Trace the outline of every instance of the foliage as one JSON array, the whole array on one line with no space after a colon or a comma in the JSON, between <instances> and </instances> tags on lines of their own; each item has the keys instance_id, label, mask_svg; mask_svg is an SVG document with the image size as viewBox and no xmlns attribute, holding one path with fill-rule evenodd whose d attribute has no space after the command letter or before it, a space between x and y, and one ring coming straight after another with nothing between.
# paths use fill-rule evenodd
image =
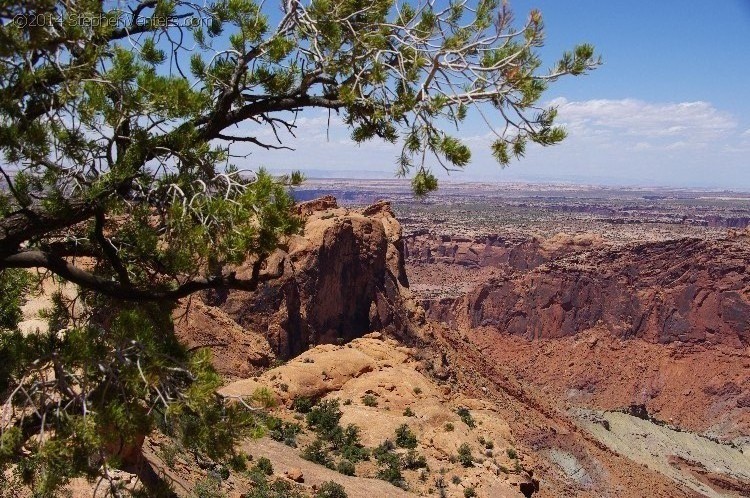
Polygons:
<instances>
[{"instance_id":1,"label":"foliage","mask_svg":"<svg viewBox=\"0 0 750 498\"><path fill-rule=\"evenodd\" d=\"M109 467L119 465L119 456L129 448L138 446L141 437L157 426L189 451L219 460L232 453L235 439L248 433L254 424L254 417L241 406L225 405L214 393L222 381L211 366L209 352L201 350L188 354L176 341L171 333L171 324L163 309L144 305L135 308L110 308L112 315L92 317L79 327L69 327L64 334L52 333L23 336L17 331L0 335L0 352L5 361L7 403L30 411L27 417L9 420L13 425L3 427L3 432L17 437L31 454L19 461L17 451L2 451L0 465L4 469L16 462L22 480L38 496L56 495L55 490L74 476L83 475L93 477ZM50 400L58 400L53 404L66 409L49 408ZM4 436L2 447L9 447ZM98 320L109 322L104 328Z\"/></svg>"},{"instance_id":2,"label":"foliage","mask_svg":"<svg viewBox=\"0 0 750 498\"><path fill-rule=\"evenodd\" d=\"M475 427L475 422L469 410L464 407L459 407L456 412L461 419L468 427L473 428Z\"/></svg>"},{"instance_id":3,"label":"foliage","mask_svg":"<svg viewBox=\"0 0 750 498\"><path fill-rule=\"evenodd\" d=\"M462 443L458 449L458 461L465 467L469 467L473 466L473 458L471 452L471 447L466 443Z\"/></svg>"},{"instance_id":4,"label":"foliage","mask_svg":"<svg viewBox=\"0 0 750 498\"><path fill-rule=\"evenodd\" d=\"M248 498L303 498L304 495L295 489L291 483L281 479L274 480L270 483L265 473L256 469L251 469L249 476L253 484L253 488L250 492L243 494Z\"/></svg>"},{"instance_id":5,"label":"foliage","mask_svg":"<svg viewBox=\"0 0 750 498\"><path fill-rule=\"evenodd\" d=\"M243 472L248 469L247 464L248 460L248 456L242 452L237 454L233 455L228 459L227 463L232 470L236 472Z\"/></svg>"},{"instance_id":6,"label":"foliage","mask_svg":"<svg viewBox=\"0 0 750 498\"><path fill-rule=\"evenodd\" d=\"M397 428L395 432L396 434L395 442L399 447L411 449L416 448L417 444L417 438L415 434L410 430L407 424L403 424Z\"/></svg>"},{"instance_id":7,"label":"foliage","mask_svg":"<svg viewBox=\"0 0 750 498\"><path fill-rule=\"evenodd\" d=\"M405 487L405 483L401 471L402 464L400 456L392 451L395 447L391 441L386 440L372 452L378 464L378 470L376 474L377 478L387 481L399 487Z\"/></svg>"},{"instance_id":8,"label":"foliage","mask_svg":"<svg viewBox=\"0 0 750 498\"><path fill-rule=\"evenodd\" d=\"M397 174L412 175L415 194L424 195L438 186L432 168L463 169L472 159L468 146L447 130L462 126L470 112L484 119L496 137L490 149L502 166L525 154L529 141L544 146L561 142L566 132L555 124L556 109L538 104L547 86L564 76L585 74L600 63L591 44L577 45L546 72L538 53L545 36L542 14L535 10L517 23L505 1L482 0L473 8L463 2L439 7L428 1L375 0L367 3L290 0L276 5L248 0L220 0L206 4L178 0L109 2L34 0L10 5L0 13L4 51L0 55L0 150L6 159L2 171L0 260L4 267L43 267L82 286L125 299L154 299L183 296L202 288L255 286L258 278L243 281L222 270L252 254L263 256L274 248L279 237L294 232L300 225L290 213L291 200L283 186L301 182L299 172L276 179L261 170L242 172L236 163L255 148L285 149L284 140L295 135L298 114L312 107L338 114L356 143L377 139L402 145L396 159ZM68 256L94 257L95 269L71 268ZM258 138L265 131L274 136L273 142Z\"/></svg>"},{"instance_id":9,"label":"foliage","mask_svg":"<svg viewBox=\"0 0 750 498\"><path fill-rule=\"evenodd\" d=\"M21 307L24 303L26 295L30 288L32 280L31 275L26 271L18 269L8 269L4 270L0 270L0 332L7 330L14 330L21 319Z\"/></svg>"},{"instance_id":10,"label":"foliage","mask_svg":"<svg viewBox=\"0 0 750 498\"><path fill-rule=\"evenodd\" d=\"M292 408L296 411L300 413L307 414L311 410L314 405L314 403L310 398L306 397L298 397L293 400L292 404Z\"/></svg>"},{"instance_id":11,"label":"foliage","mask_svg":"<svg viewBox=\"0 0 750 498\"><path fill-rule=\"evenodd\" d=\"M267 387L259 387L252 393L252 400L257 403L261 405L264 409L268 409L273 408L278 404L276 397L272 390Z\"/></svg>"},{"instance_id":12,"label":"foliage","mask_svg":"<svg viewBox=\"0 0 750 498\"><path fill-rule=\"evenodd\" d=\"M361 399L364 405L370 407L377 407L378 403L377 399L374 395L370 394L364 394Z\"/></svg>"},{"instance_id":13,"label":"foliage","mask_svg":"<svg viewBox=\"0 0 750 498\"><path fill-rule=\"evenodd\" d=\"M507 448L506 451L508 458L513 459L517 459L518 455L517 456L517 451L513 448Z\"/></svg>"},{"instance_id":14,"label":"foliage","mask_svg":"<svg viewBox=\"0 0 750 498\"><path fill-rule=\"evenodd\" d=\"M260 457L257 461L253 467L253 470L264 474L268 476L273 475L273 469L272 462L266 457Z\"/></svg>"},{"instance_id":15,"label":"foliage","mask_svg":"<svg viewBox=\"0 0 750 498\"><path fill-rule=\"evenodd\" d=\"M335 468L339 473L350 476L354 476L356 472L356 468L354 463L346 459L341 459Z\"/></svg>"},{"instance_id":16,"label":"foliage","mask_svg":"<svg viewBox=\"0 0 750 498\"><path fill-rule=\"evenodd\" d=\"M408 407L404 410L403 415L404 416L409 417L413 417L416 415L410 407Z\"/></svg>"},{"instance_id":17,"label":"foliage","mask_svg":"<svg viewBox=\"0 0 750 498\"><path fill-rule=\"evenodd\" d=\"M336 438L332 441L334 446L335 451L340 452L343 458L355 463L369 459L369 451L360 443L360 430L355 424L350 424L341 432L341 436Z\"/></svg>"},{"instance_id":18,"label":"foliage","mask_svg":"<svg viewBox=\"0 0 750 498\"><path fill-rule=\"evenodd\" d=\"M425 457L414 450L410 449L402 458L402 465L404 469L415 470L421 468L427 468L427 463Z\"/></svg>"},{"instance_id":19,"label":"foliage","mask_svg":"<svg viewBox=\"0 0 750 498\"><path fill-rule=\"evenodd\" d=\"M331 400L324 400L320 402L314 407L310 411L306 416L306 421L309 427L313 429L320 434L330 435L336 428L342 415L339 405L339 402L336 398Z\"/></svg>"},{"instance_id":20,"label":"foliage","mask_svg":"<svg viewBox=\"0 0 750 498\"><path fill-rule=\"evenodd\" d=\"M301 454L302 458L327 467L329 468L333 468L333 464L329 456L329 452L325 441L319 437L304 448Z\"/></svg>"},{"instance_id":21,"label":"foliage","mask_svg":"<svg viewBox=\"0 0 750 498\"><path fill-rule=\"evenodd\" d=\"M339 484L332 481L328 481L323 483L316 493L314 498L347 498L348 496L344 488Z\"/></svg>"},{"instance_id":22,"label":"foliage","mask_svg":"<svg viewBox=\"0 0 750 498\"><path fill-rule=\"evenodd\" d=\"M472 487L467 487L469 488L465 488L463 493L464 497L465 498L472 498L477 496L476 493L475 489Z\"/></svg>"},{"instance_id":23,"label":"foliage","mask_svg":"<svg viewBox=\"0 0 750 498\"><path fill-rule=\"evenodd\" d=\"M285 422L276 417L268 416L265 422L269 430L269 434L272 439L280 442L284 442L287 446L296 447L297 444L296 439L297 435L302 431L302 427L296 423Z\"/></svg>"},{"instance_id":24,"label":"foliage","mask_svg":"<svg viewBox=\"0 0 750 498\"><path fill-rule=\"evenodd\" d=\"M207 477L197 482L192 491L192 497L197 498L225 498L227 495L221 491L221 481L215 478Z\"/></svg>"}]
</instances>

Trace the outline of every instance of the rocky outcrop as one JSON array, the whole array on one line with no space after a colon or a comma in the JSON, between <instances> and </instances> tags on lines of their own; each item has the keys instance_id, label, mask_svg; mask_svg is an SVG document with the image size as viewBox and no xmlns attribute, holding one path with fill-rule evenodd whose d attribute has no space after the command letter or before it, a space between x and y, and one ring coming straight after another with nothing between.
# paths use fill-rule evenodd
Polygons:
<instances>
[{"instance_id":1,"label":"rocky outcrop","mask_svg":"<svg viewBox=\"0 0 750 498\"><path fill-rule=\"evenodd\" d=\"M180 343L189 349L208 348L212 350L212 362L217 371L227 378L244 378L255 374L260 370L271 365L275 357L265 337L257 331L243 328L218 308L207 306L197 295L181 302L173 314L173 319L175 326L175 334Z\"/></svg>"},{"instance_id":2,"label":"rocky outcrop","mask_svg":"<svg viewBox=\"0 0 750 498\"><path fill-rule=\"evenodd\" d=\"M657 343L686 342L701 342L743 347L750 344L750 238L744 235L719 241L689 239L633 245L620 248L597 248L552 260L526 272L519 271L491 279L477 286L464 297L425 302L428 316L451 324L468 328L486 326L532 339L570 336L595 326L602 326L620 337L638 337Z\"/></svg>"},{"instance_id":3,"label":"rocky outcrop","mask_svg":"<svg viewBox=\"0 0 750 498\"><path fill-rule=\"evenodd\" d=\"M378 203L360 212L337 207L335 199L326 197L300 204L297 208L298 213L306 218L303 234L291 237L284 246L269 257L264 271L279 274L277 278L252 293L235 291L211 298L211 304L217 305L241 326L259 331L265 335L275 354L282 358L291 358L315 344L345 342L375 330L381 330L391 335L404 338L408 333L413 319L419 320L419 310L411 301L404 266L401 227L393 215L389 203ZM242 267L238 273L250 270Z\"/></svg>"}]
</instances>

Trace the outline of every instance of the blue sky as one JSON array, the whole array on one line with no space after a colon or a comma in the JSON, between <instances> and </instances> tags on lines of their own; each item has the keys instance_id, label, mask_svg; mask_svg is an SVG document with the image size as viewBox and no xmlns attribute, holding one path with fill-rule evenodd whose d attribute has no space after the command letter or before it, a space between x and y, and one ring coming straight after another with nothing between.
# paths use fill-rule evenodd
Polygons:
<instances>
[{"instance_id":1,"label":"blue sky","mask_svg":"<svg viewBox=\"0 0 750 498\"><path fill-rule=\"evenodd\" d=\"M452 173L451 180L539 181L750 189L750 0L676 1L514 0L509 4L521 21L531 8L539 8L544 16L548 41L540 53L549 66L562 51L582 41L594 43L605 64L587 76L562 80L550 87L543 100L559 106L561 123L565 124L570 135L564 144L550 148L530 147L526 158L501 170L487 152L489 138L478 120L470 121L460 134L472 145L473 160L463 173ZM247 161L277 169L288 169L375 172L387 177L394 169L395 148L377 142L358 146L348 141L344 128L336 124L326 133L327 114L316 111L306 114L301 124L307 126L303 136L287 144L296 147L296 152L255 152Z\"/></svg>"}]
</instances>

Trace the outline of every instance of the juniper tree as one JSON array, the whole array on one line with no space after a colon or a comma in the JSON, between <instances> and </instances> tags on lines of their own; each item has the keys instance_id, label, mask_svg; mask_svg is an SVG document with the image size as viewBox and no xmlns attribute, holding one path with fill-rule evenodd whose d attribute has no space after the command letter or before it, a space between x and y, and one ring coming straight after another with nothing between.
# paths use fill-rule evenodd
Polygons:
<instances>
[{"instance_id":1,"label":"juniper tree","mask_svg":"<svg viewBox=\"0 0 750 498\"><path fill-rule=\"evenodd\" d=\"M287 188L302 181L299 173L276 179L236 152L238 144L266 149L293 148L298 116L313 107L340 115L356 143L377 139L400 144L395 172L412 178L413 191L421 196L438 187L432 168L459 169L470 163L471 151L452 131L472 113L482 117L495 136L491 151L502 166L524 155L528 142L551 146L564 138L565 130L555 125L556 109L539 105L545 88L562 76L584 74L598 64L592 45L578 45L546 71L536 50L543 44L544 24L538 10L517 22L506 4L495 0L437 2L433 0L281 0L277 3L248 0L220 0L206 5L179 0L104 1L82 0L33 0L26 2L0 2L0 176L0 269L5 287L26 279L17 269L32 267L78 287L85 312L74 316L58 308L55 330L67 326L67 333L25 337L13 330L18 319L17 298L2 299L3 412L0 460L37 462L24 475L49 491L71 474L105 472L114 462L108 433L136 436L171 415L179 416L170 427L198 443L219 438L217 421L232 418L209 401L218 381L202 356L190 358L171 335L168 304L197 291L221 287L251 290L275 274L264 262L281 237L300 229ZM247 132L250 128L271 130L271 141ZM22 446L40 460L19 460ZM233 268L245 261L251 270L238 274Z\"/></svg>"}]
</instances>

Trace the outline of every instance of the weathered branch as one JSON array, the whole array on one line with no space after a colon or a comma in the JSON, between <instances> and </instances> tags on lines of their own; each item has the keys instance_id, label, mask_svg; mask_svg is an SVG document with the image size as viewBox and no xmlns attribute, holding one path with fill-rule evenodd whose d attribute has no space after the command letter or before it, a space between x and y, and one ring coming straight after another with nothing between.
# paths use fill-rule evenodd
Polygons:
<instances>
[{"instance_id":1,"label":"weathered branch","mask_svg":"<svg viewBox=\"0 0 750 498\"><path fill-rule=\"evenodd\" d=\"M261 258L253 263L251 278L247 279L238 279L233 271L227 274L188 280L171 289L147 288L142 288L105 278L86 271L72 264L58 256L36 250L29 250L19 252L0 260L0 268L45 268L68 281L87 289L118 299L134 301L173 301L202 290L224 288L248 291L254 291L260 283L276 279L279 275L272 273L261 274L260 271L265 259Z\"/></svg>"}]
</instances>

